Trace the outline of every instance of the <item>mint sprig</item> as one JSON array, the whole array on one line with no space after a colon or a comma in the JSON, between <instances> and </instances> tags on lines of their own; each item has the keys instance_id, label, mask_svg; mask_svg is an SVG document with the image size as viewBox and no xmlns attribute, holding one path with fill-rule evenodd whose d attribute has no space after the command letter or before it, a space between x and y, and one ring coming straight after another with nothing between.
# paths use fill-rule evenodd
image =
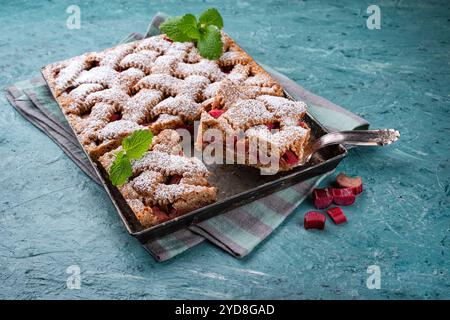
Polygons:
<instances>
[{"instance_id":1,"label":"mint sprig","mask_svg":"<svg viewBox=\"0 0 450 320\"><path fill-rule=\"evenodd\" d=\"M195 16L191 14L187 14L180 16L168 18L165 22L160 25L160 29L173 41L180 42L194 42L197 46L200 55L205 58L211 60L216 60L222 55L223 45L220 31L223 27L223 20L217 9L213 8L209 8L200 14L198 23Z\"/></svg>"},{"instance_id":2,"label":"mint sprig","mask_svg":"<svg viewBox=\"0 0 450 320\"><path fill-rule=\"evenodd\" d=\"M131 159L140 159L149 148L152 142L153 134L148 130L137 130L127 137L122 141L122 150L118 152L114 161L109 171L109 178L112 184L116 186L119 186L125 183L130 176L132 176L132 172Z\"/></svg>"}]
</instances>

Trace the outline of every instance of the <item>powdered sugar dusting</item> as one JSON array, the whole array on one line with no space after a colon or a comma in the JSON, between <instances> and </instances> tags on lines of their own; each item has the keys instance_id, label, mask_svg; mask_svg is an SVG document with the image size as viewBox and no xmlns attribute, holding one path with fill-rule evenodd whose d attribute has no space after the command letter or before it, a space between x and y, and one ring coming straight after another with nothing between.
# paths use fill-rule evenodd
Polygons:
<instances>
[{"instance_id":1,"label":"powdered sugar dusting","mask_svg":"<svg viewBox=\"0 0 450 320\"><path fill-rule=\"evenodd\" d=\"M154 192L156 187L159 183L163 182L164 178L162 174L158 172L152 171L145 171L140 175L133 180L132 183L133 188L140 193L144 195L150 195L152 196Z\"/></svg>"},{"instance_id":2,"label":"powdered sugar dusting","mask_svg":"<svg viewBox=\"0 0 450 320\"><path fill-rule=\"evenodd\" d=\"M233 107L228 109L222 116L236 129L241 128L245 129L252 126L269 122L273 119L273 115L267 110L262 102L254 100L242 100L237 103Z\"/></svg>"},{"instance_id":3,"label":"powdered sugar dusting","mask_svg":"<svg viewBox=\"0 0 450 320\"><path fill-rule=\"evenodd\" d=\"M135 86L139 89L146 88L159 90L163 92L164 94L175 95L177 94L179 86L181 85L182 80L181 80L170 75L164 74L152 74L145 77L139 81Z\"/></svg>"},{"instance_id":4,"label":"powdered sugar dusting","mask_svg":"<svg viewBox=\"0 0 450 320\"><path fill-rule=\"evenodd\" d=\"M192 64L181 62L178 63L175 72L176 75L180 77L186 77L190 75L200 75L208 78L212 81L217 81L223 79L225 75L218 66L216 62L204 59L199 62Z\"/></svg>"},{"instance_id":5,"label":"powdered sugar dusting","mask_svg":"<svg viewBox=\"0 0 450 320\"><path fill-rule=\"evenodd\" d=\"M136 175L146 170L150 170L159 172L166 176L173 175L194 175L207 176L208 172L205 166L195 158L187 158L183 156L173 155L167 153L156 151L149 151L140 159L133 161L132 167L133 169L133 174Z\"/></svg>"},{"instance_id":6,"label":"powdered sugar dusting","mask_svg":"<svg viewBox=\"0 0 450 320\"><path fill-rule=\"evenodd\" d=\"M266 106L274 115L275 117L279 119L282 124L287 125L291 125L295 126L298 125L298 121L304 116L307 107L305 103L296 101L292 101L283 97L279 97L267 95L264 95L257 97L257 100L262 101Z\"/></svg>"},{"instance_id":7,"label":"powdered sugar dusting","mask_svg":"<svg viewBox=\"0 0 450 320\"><path fill-rule=\"evenodd\" d=\"M206 191L210 188L204 186L200 186L187 184L173 184L171 185L159 184L156 188L154 195L155 201L161 204L172 203L179 199L179 198L192 197L193 193L201 193Z\"/></svg>"},{"instance_id":8,"label":"powdered sugar dusting","mask_svg":"<svg viewBox=\"0 0 450 320\"><path fill-rule=\"evenodd\" d=\"M102 58L100 62L100 66L107 66L115 69L118 67L119 63L124 57L133 52L134 46L134 44L124 44L119 46L104 53Z\"/></svg>"},{"instance_id":9,"label":"powdered sugar dusting","mask_svg":"<svg viewBox=\"0 0 450 320\"><path fill-rule=\"evenodd\" d=\"M130 97L123 91L116 88L112 88L104 90L95 92L87 96L85 103L88 105L93 105L100 102L106 102L113 105L118 105L122 108L126 104Z\"/></svg>"},{"instance_id":10,"label":"powdered sugar dusting","mask_svg":"<svg viewBox=\"0 0 450 320\"><path fill-rule=\"evenodd\" d=\"M83 84L79 86L70 92L69 96L73 99L79 102L84 102L85 98L91 93L102 90L104 88L102 85L94 83L86 83L88 84Z\"/></svg>"},{"instance_id":11,"label":"powdered sugar dusting","mask_svg":"<svg viewBox=\"0 0 450 320\"><path fill-rule=\"evenodd\" d=\"M68 87L72 85L76 78L88 65L86 59L86 55L78 57L69 62L67 66L60 71L58 76L56 80L56 86L59 90L63 91L67 89Z\"/></svg>"},{"instance_id":12,"label":"powdered sugar dusting","mask_svg":"<svg viewBox=\"0 0 450 320\"><path fill-rule=\"evenodd\" d=\"M121 68L128 68L132 67L137 68L145 72L146 74L150 73L151 67L153 63L159 55L157 52L149 50L143 50L138 52L130 54L126 56L121 60L120 65Z\"/></svg>"},{"instance_id":13,"label":"powdered sugar dusting","mask_svg":"<svg viewBox=\"0 0 450 320\"><path fill-rule=\"evenodd\" d=\"M102 139L113 139L118 137L122 137L140 129L145 129L145 127L141 126L134 122L126 120L120 120L112 122L111 122L107 124L104 128L100 130L99 135Z\"/></svg>"},{"instance_id":14,"label":"powdered sugar dusting","mask_svg":"<svg viewBox=\"0 0 450 320\"><path fill-rule=\"evenodd\" d=\"M166 40L164 40L162 36L154 36L156 37L152 37L141 40L138 45L136 49L136 51L145 50L153 50L162 53L169 48L171 44Z\"/></svg>"},{"instance_id":15,"label":"powdered sugar dusting","mask_svg":"<svg viewBox=\"0 0 450 320\"><path fill-rule=\"evenodd\" d=\"M110 67L106 66L98 66L100 67L95 67L87 71L83 71L75 81L78 86L85 83L96 83L108 86L112 85L115 78L118 77L118 72Z\"/></svg>"},{"instance_id":16,"label":"powdered sugar dusting","mask_svg":"<svg viewBox=\"0 0 450 320\"><path fill-rule=\"evenodd\" d=\"M146 118L150 118L152 109L162 98L162 93L159 91L151 89L142 89L134 96L130 98L124 106L122 116L124 120L128 120L138 122L142 121Z\"/></svg>"},{"instance_id":17,"label":"powdered sugar dusting","mask_svg":"<svg viewBox=\"0 0 450 320\"><path fill-rule=\"evenodd\" d=\"M187 97L181 96L174 97L176 98L171 97L167 98L154 107L152 111L156 114L165 113L167 114L178 115L181 117L191 121L197 118L200 114L202 110L201 105L195 102L191 99Z\"/></svg>"}]
</instances>

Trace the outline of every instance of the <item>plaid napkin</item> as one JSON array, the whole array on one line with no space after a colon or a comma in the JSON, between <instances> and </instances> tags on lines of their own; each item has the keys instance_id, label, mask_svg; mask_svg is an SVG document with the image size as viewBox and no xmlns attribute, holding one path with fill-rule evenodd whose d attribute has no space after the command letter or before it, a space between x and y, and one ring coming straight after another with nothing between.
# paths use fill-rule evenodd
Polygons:
<instances>
[{"instance_id":1,"label":"plaid napkin","mask_svg":"<svg viewBox=\"0 0 450 320\"><path fill-rule=\"evenodd\" d=\"M247 255L273 231L301 203L310 192L326 175L322 175L304 182L223 214L197 224L186 229L180 230L156 240L150 241L143 246L159 261L165 261L200 243L206 239L236 257L243 257ZM49 136L91 179L100 184L100 182L64 117L58 105L51 95L45 82L42 77L40 77L16 83L5 89L6 97L18 112ZM331 131L359 129L367 129L369 125L367 121L323 98L309 92L291 80L266 66L263 67L296 99L305 101L309 106L309 112ZM121 43L137 40L160 33L159 26L168 16L159 12L153 19L145 35L134 33L123 39Z\"/></svg>"}]
</instances>

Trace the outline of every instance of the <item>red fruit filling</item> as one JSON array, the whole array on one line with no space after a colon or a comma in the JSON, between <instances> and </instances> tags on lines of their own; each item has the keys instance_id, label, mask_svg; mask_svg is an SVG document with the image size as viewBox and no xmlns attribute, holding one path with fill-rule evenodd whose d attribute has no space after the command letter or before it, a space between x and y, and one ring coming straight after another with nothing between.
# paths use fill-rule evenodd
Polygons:
<instances>
[{"instance_id":1,"label":"red fruit filling","mask_svg":"<svg viewBox=\"0 0 450 320\"><path fill-rule=\"evenodd\" d=\"M224 66L220 67L221 71L226 74L228 74L233 70L234 66L235 65L230 65L232 66Z\"/></svg>"},{"instance_id":2,"label":"red fruit filling","mask_svg":"<svg viewBox=\"0 0 450 320\"><path fill-rule=\"evenodd\" d=\"M298 125L302 127L303 128L307 129L308 128L306 123L300 120L298 123Z\"/></svg>"},{"instance_id":3,"label":"red fruit filling","mask_svg":"<svg viewBox=\"0 0 450 320\"><path fill-rule=\"evenodd\" d=\"M352 190L349 188L342 189L332 188L331 193L333 197L333 202L338 205L346 206L351 205L355 202L355 195L354 195Z\"/></svg>"},{"instance_id":4,"label":"red fruit filling","mask_svg":"<svg viewBox=\"0 0 450 320\"><path fill-rule=\"evenodd\" d=\"M152 206L154 207L151 207L153 213L157 218L159 222L163 222L169 220L169 217L166 212L164 212L161 208L157 206Z\"/></svg>"},{"instance_id":5,"label":"red fruit filling","mask_svg":"<svg viewBox=\"0 0 450 320\"><path fill-rule=\"evenodd\" d=\"M361 193L363 191L362 178L358 176L356 177L352 177L348 176L344 173L337 174L336 181L339 187L344 188L349 188L352 190L353 194L357 195Z\"/></svg>"},{"instance_id":6,"label":"red fruit filling","mask_svg":"<svg viewBox=\"0 0 450 320\"><path fill-rule=\"evenodd\" d=\"M173 39L172 41L171 39L167 37L163 37L163 39L171 43L173 43Z\"/></svg>"},{"instance_id":7,"label":"red fruit filling","mask_svg":"<svg viewBox=\"0 0 450 320\"><path fill-rule=\"evenodd\" d=\"M178 210L174 208L171 206L170 205L169 216L172 219L178 216L179 214L178 215Z\"/></svg>"},{"instance_id":8,"label":"red fruit filling","mask_svg":"<svg viewBox=\"0 0 450 320\"><path fill-rule=\"evenodd\" d=\"M289 150L282 155L282 161L289 165L294 165L298 163L299 161L298 157L291 151Z\"/></svg>"},{"instance_id":9,"label":"red fruit filling","mask_svg":"<svg viewBox=\"0 0 450 320\"><path fill-rule=\"evenodd\" d=\"M121 113L116 113L112 114L110 118L110 122L113 122L121 119L122 116Z\"/></svg>"},{"instance_id":10,"label":"red fruit filling","mask_svg":"<svg viewBox=\"0 0 450 320\"><path fill-rule=\"evenodd\" d=\"M323 189L314 189L313 192L313 200L314 206L318 209L324 209L331 205L333 201L333 197L332 195L327 188Z\"/></svg>"},{"instance_id":11,"label":"red fruit filling","mask_svg":"<svg viewBox=\"0 0 450 320\"><path fill-rule=\"evenodd\" d=\"M268 130L279 129L280 129L280 124L279 122L276 122L267 124L266 125L268 129Z\"/></svg>"},{"instance_id":12,"label":"red fruit filling","mask_svg":"<svg viewBox=\"0 0 450 320\"><path fill-rule=\"evenodd\" d=\"M340 207L335 207L327 210L327 212L328 214L335 224L340 224L348 221L343 211Z\"/></svg>"},{"instance_id":13,"label":"red fruit filling","mask_svg":"<svg viewBox=\"0 0 450 320\"><path fill-rule=\"evenodd\" d=\"M224 112L225 114L225 110L221 109L214 109L208 112L212 117L216 119L220 117Z\"/></svg>"},{"instance_id":14,"label":"red fruit filling","mask_svg":"<svg viewBox=\"0 0 450 320\"><path fill-rule=\"evenodd\" d=\"M180 175L175 175L171 176L168 182L168 184L179 184L182 178L182 176Z\"/></svg>"},{"instance_id":15,"label":"red fruit filling","mask_svg":"<svg viewBox=\"0 0 450 320\"><path fill-rule=\"evenodd\" d=\"M307 229L319 229L323 230L325 226L325 223L326 219L325 215L319 212L314 211L310 211L305 214L304 219L304 228Z\"/></svg>"}]
</instances>

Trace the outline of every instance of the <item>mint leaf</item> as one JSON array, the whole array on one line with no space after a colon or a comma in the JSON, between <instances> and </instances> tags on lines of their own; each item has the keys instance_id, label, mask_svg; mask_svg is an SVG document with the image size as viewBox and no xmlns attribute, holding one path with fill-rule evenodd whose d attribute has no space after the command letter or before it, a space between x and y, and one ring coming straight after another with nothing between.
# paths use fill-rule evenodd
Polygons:
<instances>
[{"instance_id":1,"label":"mint leaf","mask_svg":"<svg viewBox=\"0 0 450 320\"><path fill-rule=\"evenodd\" d=\"M148 130L137 130L123 140L122 143L123 150L117 153L116 157L109 171L109 178L113 185L117 186L125 183L130 176L132 176L132 170L131 159L138 159L142 157L144 153L148 150L152 142L153 134Z\"/></svg>"},{"instance_id":2,"label":"mint leaf","mask_svg":"<svg viewBox=\"0 0 450 320\"><path fill-rule=\"evenodd\" d=\"M184 16L179 16L177 17L173 17L169 18L164 22L160 25L160 30L164 33L172 40L178 42L184 42L191 41L191 37L186 34L184 28L183 30L183 26L187 22L182 20Z\"/></svg>"},{"instance_id":3,"label":"mint leaf","mask_svg":"<svg viewBox=\"0 0 450 320\"><path fill-rule=\"evenodd\" d=\"M202 57L212 60L216 60L221 56L222 52L223 43L222 43L220 30L223 26L223 20L217 9L213 8L209 8L200 15L198 24L196 17L191 14L169 18L163 23L160 26L161 31L165 33L170 39L176 42L186 42L191 41L197 44L197 49Z\"/></svg>"},{"instance_id":4,"label":"mint leaf","mask_svg":"<svg viewBox=\"0 0 450 320\"><path fill-rule=\"evenodd\" d=\"M221 33L219 29L214 25L209 25L201 32L200 37L197 43L197 47L201 56L210 60L215 60L221 57L223 44L222 45Z\"/></svg>"},{"instance_id":5,"label":"mint leaf","mask_svg":"<svg viewBox=\"0 0 450 320\"><path fill-rule=\"evenodd\" d=\"M119 186L125 183L132 174L132 168L130 160L124 153L123 149L117 154L115 159L109 171L109 178L112 184L116 186Z\"/></svg>"},{"instance_id":6,"label":"mint leaf","mask_svg":"<svg viewBox=\"0 0 450 320\"><path fill-rule=\"evenodd\" d=\"M148 130L137 130L123 140L122 145L128 159L139 159L149 148L152 142L153 134Z\"/></svg>"},{"instance_id":7,"label":"mint leaf","mask_svg":"<svg viewBox=\"0 0 450 320\"><path fill-rule=\"evenodd\" d=\"M200 37L200 33L197 26L197 21L195 16L191 14L186 14L182 16L180 23L178 26L184 34L191 38L192 39L199 39Z\"/></svg>"},{"instance_id":8,"label":"mint leaf","mask_svg":"<svg viewBox=\"0 0 450 320\"><path fill-rule=\"evenodd\" d=\"M224 28L223 27L223 20L220 14L217 9L213 8L209 8L206 10L200 15L199 20L201 26L204 25L205 27L211 25L213 25L220 29Z\"/></svg>"}]
</instances>

